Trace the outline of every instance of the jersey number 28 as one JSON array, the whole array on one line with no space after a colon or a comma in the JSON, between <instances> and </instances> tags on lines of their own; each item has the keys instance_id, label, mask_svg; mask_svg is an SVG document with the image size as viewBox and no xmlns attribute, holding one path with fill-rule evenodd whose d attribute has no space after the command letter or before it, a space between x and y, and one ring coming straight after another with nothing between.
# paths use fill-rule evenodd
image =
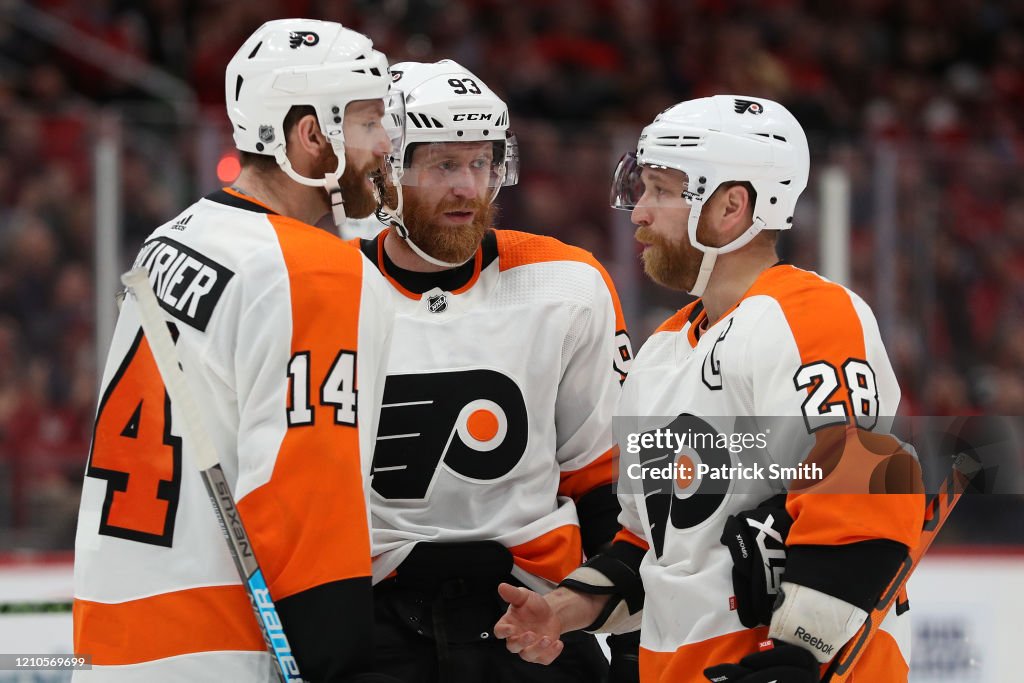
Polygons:
<instances>
[{"instance_id":1,"label":"jersey number 28","mask_svg":"<svg viewBox=\"0 0 1024 683\"><path fill-rule=\"evenodd\" d=\"M809 433L827 426L849 423L852 406L852 415L860 428L870 430L875 426L879 409L878 390L875 373L870 364L863 360L848 358L839 369L827 361L808 363L800 367L794 377L794 385L799 390L810 390L802 405L802 409ZM846 391L837 393L841 389Z\"/></svg>"}]
</instances>

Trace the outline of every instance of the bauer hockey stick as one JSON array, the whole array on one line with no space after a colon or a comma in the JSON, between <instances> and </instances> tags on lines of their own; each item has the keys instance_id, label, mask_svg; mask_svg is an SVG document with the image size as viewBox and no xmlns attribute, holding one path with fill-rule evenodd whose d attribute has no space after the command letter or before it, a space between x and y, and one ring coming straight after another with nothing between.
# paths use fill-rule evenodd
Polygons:
<instances>
[{"instance_id":1,"label":"bauer hockey stick","mask_svg":"<svg viewBox=\"0 0 1024 683\"><path fill-rule=\"evenodd\" d=\"M192 452L239 574L248 594L268 650L275 658L279 682L302 682L301 677L268 588L239 515L233 496L220 465L215 447L202 424L198 406L191 393L179 364L177 353L150 283L148 271L141 267L122 275L121 281L136 298L142 328L171 401L178 409L186 434L193 445Z\"/></svg>"},{"instance_id":2,"label":"bauer hockey stick","mask_svg":"<svg viewBox=\"0 0 1024 683\"><path fill-rule=\"evenodd\" d=\"M974 462L964 453L960 453L953 460L952 471L926 503L925 520L918 543L905 559L887 588L859 630L832 661L821 679L822 683L840 683L856 663L902 591L911 575L934 540L976 472L968 469L968 461Z\"/></svg>"}]
</instances>

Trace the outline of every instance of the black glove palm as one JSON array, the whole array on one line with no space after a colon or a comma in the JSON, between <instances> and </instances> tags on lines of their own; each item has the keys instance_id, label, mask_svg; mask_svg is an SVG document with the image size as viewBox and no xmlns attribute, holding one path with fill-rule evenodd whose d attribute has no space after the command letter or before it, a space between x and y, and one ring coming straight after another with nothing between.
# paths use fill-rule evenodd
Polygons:
<instances>
[{"instance_id":1,"label":"black glove palm","mask_svg":"<svg viewBox=\"0 0 1024 683\"><path fill-rule=\"evenodd\" d=\"M807 650L801 647L776 641L773 649L751 654L745 657L737 664L730 663L713 666L704 670L704 676L714 683L793 683L820 683L820 667L814 656Z\"/></svg>"}]
</instances>

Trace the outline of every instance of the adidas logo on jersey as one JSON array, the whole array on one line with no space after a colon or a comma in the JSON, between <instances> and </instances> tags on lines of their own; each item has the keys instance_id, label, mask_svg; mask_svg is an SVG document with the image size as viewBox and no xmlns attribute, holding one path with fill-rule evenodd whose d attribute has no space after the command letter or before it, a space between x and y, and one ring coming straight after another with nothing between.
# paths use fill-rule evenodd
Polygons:
<instances>
[{"instance_id":1,"label":"adidas logo on jersey","mask_svg":"<svg viewBox=\"0 0 1024 683\"><path fill-rule=\"evenodd\" d=\"M172 230L183 231L188 227L188 225L192 218L192 214L189 214L184 217L176 221L171 227Z\"/></svg>"},{"instance_id":2,"label":"adidas logo on jersey","mask_svg":"<svg viewBox=\"0 0 1024 683\"><path fill-rule=\"evenodd\" d=\"M175 318L201 331L205 331L215 306L228 282L235 275L232 271L184 245L166 237L156 237L143 245L134 267L145 267L149 272L150 282L162 307Z\"/></svg>"}]
</instances>

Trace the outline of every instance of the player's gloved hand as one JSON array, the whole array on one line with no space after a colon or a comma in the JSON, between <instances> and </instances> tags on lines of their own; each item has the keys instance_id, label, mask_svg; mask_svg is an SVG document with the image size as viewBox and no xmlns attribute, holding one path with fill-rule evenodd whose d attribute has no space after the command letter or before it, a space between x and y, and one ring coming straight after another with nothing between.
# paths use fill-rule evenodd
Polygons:
<instances>
[{"instance_id":1,"label":"player's gloved hand","mask_svg":"<svg viewBox=\"0 0 1024 683\"><path fill-rule=\"evenodd\" d=\"M781 577L786 566L786 550L785 541L793 522L785 508L786 494L779 494L763 502L755 509L728 516L720 542L728 547L733 560L732 578L738 616L742 624L748 628L769 624L781 583Z\"/></svg>"},{"instance_id":2,"label":"player's gloved hand","mask_svg":"<svg viewBox=\"0 0 1024 683\"><path fill-rule=\"evenodd\" d=\"M619 635L609 635L606 641L611 655L608 683L639 683L639 674L638 655L640 639L639 630Z\"/></svg>"},{"instance_id":3,"label":"player's gloved hand","mask_svg":"<svg viewBox=\"0 0 1024 683\"><path fill-rule=\"evenodd\" d=\"M726 663L706 668L703 673L707 679L715 683L820 683L819 664L811 652L801 647L774 640L773 648L747 655L738 664Z\"/></svg>"}]
</instances>

